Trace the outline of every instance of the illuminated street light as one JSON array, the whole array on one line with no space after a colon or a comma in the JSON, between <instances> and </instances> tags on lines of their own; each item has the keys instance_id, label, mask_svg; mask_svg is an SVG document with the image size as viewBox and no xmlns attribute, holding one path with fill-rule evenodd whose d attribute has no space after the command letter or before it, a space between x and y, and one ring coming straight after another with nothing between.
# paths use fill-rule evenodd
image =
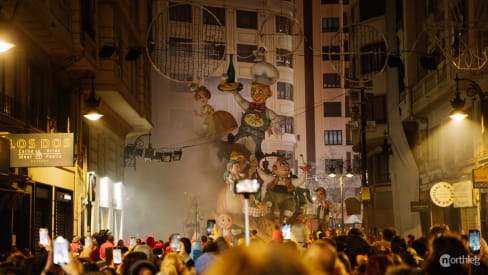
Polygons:
<instances>
[{"instance_id":1,"label":"illuminated street light","mask_svg":"<svg viewBox=\"0 0 488 275\"><path fill-rule=\"evenodd\" d=\"M344 219L345 215L344 214L344 200L343 181L343 175L339 175L340 194L341 206L341 228L342 232L345 232L345 228ZM338 175L335 173L335 169L334 167L330 167L330 172L328 175L329 177L334 178ZM352 178L354 176L352 173L352 169L349 167L345 176L348 178Z\"/></svg>"},{"instance_id":2,"label":"illuminated street light","mask_svg":"<svg viewBox=\"0 0 488 275\"><path fill-rule=\"evenodd\" d=\"M486 128L485 116L485 112L487 111L485 104L486 97L486 93L482 91L481 87L474 81L470 79L466 78L460 78L456 75L455 82L456 80L456 93L454 98L450 102L453 109L449 114L449 117L454 120L461 120L467 117L469 115L464 111L465 99L461 99L459 88L459 82L462 81L468 82L470 84L466 90L467 95L472 97L479 96L480 100L481 115L482 131Z\"/></svg>"}]
</instances>

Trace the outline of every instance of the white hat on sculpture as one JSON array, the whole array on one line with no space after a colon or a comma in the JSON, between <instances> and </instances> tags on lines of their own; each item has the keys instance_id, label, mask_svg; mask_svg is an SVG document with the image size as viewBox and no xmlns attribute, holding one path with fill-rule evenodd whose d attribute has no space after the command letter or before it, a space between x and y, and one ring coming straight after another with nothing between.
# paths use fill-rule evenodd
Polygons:
<instances>
[{"instance_id":1,"label":"white hat on sculpture","mask_svg":"<svg viewBox=\"0 0 488 275\"><path fill-rule=\"evenodd\" d=\"M269 86L274 84L278 80L279 76L279 72L277 68L273 65L265 61L265 54L266 50L262 47L252 53L256 56L255 61L256 62L251 68L251 73L252 81L260 84Z\"/></svg>"}]
</instances>

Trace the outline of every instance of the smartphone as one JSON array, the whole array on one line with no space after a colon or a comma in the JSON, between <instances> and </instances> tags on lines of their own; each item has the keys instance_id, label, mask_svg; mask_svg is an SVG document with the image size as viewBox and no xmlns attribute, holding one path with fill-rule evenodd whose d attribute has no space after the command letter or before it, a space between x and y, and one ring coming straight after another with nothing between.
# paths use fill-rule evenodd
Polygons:
<instances>
[{"instance_id":1,"label":"smartphone","mask_svg":"<svg viewBox=\"0 0 488 275\"><path fill-rule=\"evenodd\" d=\"M69 254L69 241L64 238L60 236L59 236L54 240L53 247L53 263L57 265L64 265L70 262Z\"/></svg>"},{"instance_id":2,"label":"smartphone","mask_svg":"<svg viewBox=\"0 0 488 275\"><path fill-rule=\"evenodd\" d=\"M472 254L479 254L480 252L481 245L480 236L480 231L476 229L470 229L468 239L469 237L469 248Z\"/></svg>"},{"instance_id":3,"label":"smartphone","mask_svg":"<svg viewBox=\"0 0 488 275\"><path fill-rule=\"evenodd\" d=\"M171 248L173 252L180 252L180 235L178 233L174 233L172 236L171 244Z\"/></svg>"},{"instance_id":4,"label":"smartphone","mask_svg":"<svg viewBox=\"0 0 488 275\"><path fill-rule=\"evenodd\" d=\"M136 244L136 237L130 237L129 244L129 248L132 249Z\"/></svg>"},{"instance_id":5,"label":"smartphone","mask_svg":"<svg viewBox=\"0 0 488 275\"><path fill-rule=\"evenodd\" d=\"M122 256L121 249L119 249L115 248L114 250L113 248L113 263L116 265L118 265L122 263Z\"/></svg>"},{"instance_id":6,"label":"smartphone","mask_svg":"<svg viewBox=\"0 0 488 275\"><path fill-rule=\"evenodd\" d=\"M258 192L260 188L260 184L258 180L256 179L245 179L237 182L234 186L234 193L237 194L251 194L256 193Z\"/></svg>"},{"instance_id":7,"label":"smartphone","mask_svg":"<svg viewBox=\"0 0 488 275\"><path fill-rule=\"evenodd\" d=\"M40 244L44 246L48 246L49 245L49 241L48 230L47 228L40 228L39 231L39 240Z\"/></svg>"},{"instance_id":8,"label":"smartphone","mask_svg":"<svg viewBox=\"0 0 488 275\"><path fill-rule=\"evenodd\" d=\"M210 219L208 220L207 221L207 234L208 236L213 234L214 227L216 223L216 220L214 219Z\"/></svg>"},{"instance_id":9,"label":"smartphone","mask_svg":"<svg viewBox=\"0 0 488 275\"><path fill-rule=\"evenodd\" d=\"M291 240L291 224L283 224L282 227L282 232L283 240Z\"/></svg>"},{"instance_id":10,"label":"smartphone","mask_svg":"<svg viewBox=\"0 0 488 275\"><path fill-rule=\"evenodd\" d=\"M110 265L112 263L113 257L113 247L107 247L105 250L105 261L107 265Z\"/></svg>"}]
</instances>

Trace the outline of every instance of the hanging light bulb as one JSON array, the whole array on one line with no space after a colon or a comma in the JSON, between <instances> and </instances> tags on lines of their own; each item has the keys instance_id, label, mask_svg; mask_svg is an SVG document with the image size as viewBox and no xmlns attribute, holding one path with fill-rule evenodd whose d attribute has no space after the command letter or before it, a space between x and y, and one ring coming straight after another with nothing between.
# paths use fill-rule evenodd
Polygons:
<instances>
[{"instance_id":1,"label":"hanging light bulb","mask_svg":"<svg viewBox=\"0 0 488 275\"><path fill-rule=\"evenodd\" d=\"M100 98L97 99L96 96L94 88L94 81L95 77L93 76L92 75L91 82L91 88L92 88L89 96L85 101L86 111L84 115L84 117L90 120L94 121L99 119L104 116L98 110L98 109L100 102Z\"/></svg>"}]
</instances>

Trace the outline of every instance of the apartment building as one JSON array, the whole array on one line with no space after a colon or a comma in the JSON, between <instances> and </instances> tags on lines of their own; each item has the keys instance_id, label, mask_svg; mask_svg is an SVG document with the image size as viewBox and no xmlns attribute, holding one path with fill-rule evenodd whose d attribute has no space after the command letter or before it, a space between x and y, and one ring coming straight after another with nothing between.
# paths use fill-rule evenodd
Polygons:
<instances>
[{"instance_id":1,"label":"apartment building","mask_svg":"<svg viewBox=\"0 0 488 275\"><path fill-rule=\"evenodd\" d=\"M1 250L6 252L12 244L20 248L38 248L38 228L48 228L52 237L60 235L70 239L75 235L85 235L104 229L110 229L117 239L122 235L124 168L123 153L126 136L148 131L152 127L149 84L147 59L139 52L145 44L144 33L150 20L148 12L149 1L6 1L1 4L2 36L8 31L15 47L1 55L2 95L0 99L0 132L9 141L3 142L2 161L1 193L7 203L1 205ZM42 150L58 134L68 135L70 151L62 157L68 162L61 165L42 159L41 154L36 154L37 163L26 162L29 158L22 159L20 164L10 165L8 153L21 143L11 143L13 133L16 141L28 139L37 142L43 136ZM98 121L87 121L83 116L89 103L90 96L104 116ZM53 148L49 153L57 153Z\"/></svg>"}]
</instances>

